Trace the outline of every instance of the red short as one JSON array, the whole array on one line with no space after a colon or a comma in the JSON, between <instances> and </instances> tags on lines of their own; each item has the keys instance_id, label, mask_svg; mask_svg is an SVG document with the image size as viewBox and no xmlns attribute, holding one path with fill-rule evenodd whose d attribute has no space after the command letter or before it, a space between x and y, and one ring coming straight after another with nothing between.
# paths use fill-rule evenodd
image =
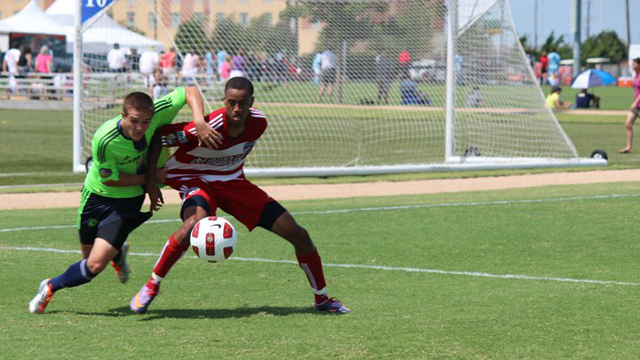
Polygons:
<instances>
[{"instance_id":1,"label":"red short","mask_svg":"<svg viewBox=\"0 0 640 360\"><path fill-rule=\"evenodd\" d=\"M183 203L192 196L201 196L206 200L210 207L211 215L215 215L218 207L235 218L246 226L249 230L253 230L258 224L265 205L275 200L260 188L249 181L245 179L241 179L222 182L222 181L207 182L200 179L194 179L190 180L167 180L166 184L179 191Z\"/></svg>"}]
</instances>

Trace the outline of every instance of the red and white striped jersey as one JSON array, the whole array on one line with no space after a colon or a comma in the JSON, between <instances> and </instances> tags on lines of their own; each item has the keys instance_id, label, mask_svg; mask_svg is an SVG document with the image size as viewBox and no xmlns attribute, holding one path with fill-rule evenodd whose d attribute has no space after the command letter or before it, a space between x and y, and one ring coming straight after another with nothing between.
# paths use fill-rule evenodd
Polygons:
<instances>
[{"instance_id":1,"label":"red and white striped jersey","mask_svg":"<svg viewBox=\"0 0 640 360\"><path fill-rule=\"evenodd\" d=\"M244 178L243 166L244 160L252 150L256 143L267 127L267 121L265 116L261 111L251 108L244 131L234 139L229 136L225 108L221 108L206 116L206 119L211 127L222 135L222 142L217 149L212 150L198 144L194 122L168 124L160 129L162 145L166 147L179 147L164 166L168 169L167 180L172 182L179 181L184 181L194 178L199 178L206 181L226 181Z\"/></svg>"}]
</instances>

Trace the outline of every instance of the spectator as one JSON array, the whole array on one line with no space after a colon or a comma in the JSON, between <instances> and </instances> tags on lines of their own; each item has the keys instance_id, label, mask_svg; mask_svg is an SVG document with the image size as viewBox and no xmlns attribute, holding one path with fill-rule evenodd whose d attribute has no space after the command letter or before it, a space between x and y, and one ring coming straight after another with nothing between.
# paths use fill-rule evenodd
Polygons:
<instances>
[{"instance_id":1,"label":"spectator","mask_svg":"<svg viewBox=\"0 0 640 360\"><path fill-rule=\"evenodd\" d=\"M560 55L556 52L554 51L548 54L548 71L549 75L553 75L554 79L558 80L558 72L561 59Z\"/></svg>"},{"instance_id":2,"label":"spectator","mask_svg":"<svg viewBox=\"0 0 640 360\"><path fill-rule=\"evenodd\" d=\"M224 83L230 78L231 68L231 62L229 58L229 56L226 56L222 63L219 71L221 81Z\"/></svg>"},{"instance_id":3,"label":"spectator","mask_svg":"<svg viewBox=\"0 0 640 360\"><path fill-rule=\"evenodd\" d=\"M619 150L620 153L630 153L632 149L633 131L633 126L638 116L640 116L640 58L635 58L632 62L632 67L635 74L632 83L634 91L634 100L631 105L629 113L628 112L625 125L626 129L626 134L627 144L625 148Z\"/></svg>"},{"instance_id":4,"label":"spectator","mask_svg":"<svg viewBox=\"0 0 640 360\"><path fill-rule=\"evenodd\" d=\"M3 72L8 72L11 76L19 74L18 67L18 62L20 58L21 52L18 48L18 43L13 43L11 47L5 54L3 62Z\"/></svg>"},{"instance_id":5,"label":"spectator","mask_svg":"<svg viewBox=\"0 0 640 360\"><path fill-rule=\"evenodd\" d=\"M378 92L377 103L381 105L384 100L384 104L388 104L389 92L393 79L393 65L392 61L388 58L386 50L382 50L376 58L376 80L378 88Z\"/></svg>"},{"instance_id":6,"label":"spectator","mask_svg":"<svg viewBox=\"0 0 640 360\"><path fill-rule=\"evenodd\" d=\"M595 94L588 93L588 89L583 89L576 94L576 108L600 108L600 97L593 95Z\"/></svg>"},{"instance_id":7,"label":"spectator","mask_svg":"<svg viewBox=\"0 0 640 360\"><path fill-rule=\"evenodd\" d=\"M541 86L545 84L547 80L547 76L549 61L547 54L544 50L540 57L541 71L540 82Z\"/></svg>"},{"instance_id":8,"label":"spectator","mask_svg":"<svg viewBox=\"0 0 640 360\"><path fill-rule=\"evenodd\" d=\"M408 73L408 71L411 65L411 56L409 52L405 50L400 53L398 57L398 61L400 64L401 71L404 73Z\"/></svg>"},{"instance_id":9,"label":"spectator","mask_svg":"<svg viewBox=\"0 0 640 360\"><path fill-rule=\"evenodd\" d=\"M195 77L198 73L198 68L200 60L199 56L194 52L196 51L192 50L188 51L184 57L182 65L181 74L189 86L195 85Z\"/></svg>"},{"instance_id":10,"label":"spectator","mask_svg":"<svg viewBox=\"0 0 640 360\"><path fill-rule=\"evenodd\" d=\"M417 85L415 81L411 79L411 78L407 71L403 76L403 77L400 83L401 99L401 105L430 105L430 101L427 95L417 90Z\"/></svg>"},{"instance_id":11,"label":"spectator","mask_svg":"<svg viewBox=\"0 0 640 360\"><path fill-rule=\"evenodd\" d=\"M332 100L333 87L335 83L336 79L336 71L337 59L335 54L331 50L327 49L322 55L320 66L321 70L321 86L319 90L318 96L318 100L321 102L326 87L327 93L327 98L330 103Z\"/></svg>"},{"instance_id":12,"label":"spectator","mask_svg":"<svg viewBox=\"0 0 640 360\"><path fill-rule=\"evenodd\" d=\"M35 65L36 71L39 73L53 73L52 64L52 57L50 54L48 46L44 45L40 49L39 53L36 58Z\"/></svg>"},{"instance_id":13,"label":"spectator","mask_svg":"<svg viewBox=\"0 0 640 360\"><path fill-rule=\"evenodd\" d=\"M226 61L229 54L224 50L219 50L216 54L217 61L218 63L217 65L218 73L220 81L222 81L221 71L223 63Z\"/></svg>"},{"instance_id":14,"label":"spectator","mask_svg":"<svg viewBox=\"0 0 640 360\"><path fill-rule=\"evenodd\" d=\"M149 86L149 94L154 100L159 99L168 94L168 91L166 79L161 68L157 68L153 70L153 74L149 75L149 80L148 78Z\"/></svg>"},{"instance_id":15,"label":"spectator","mask_svg":"<svg viewBox=\"0 0 640 360\"><path fill-rule=\"evenodd\" d=\"M472 91L468 93L466 102L466 106L470 108L478 108L484 105L484 99L479 87L480 86L474 86Z\"/></svg>"},{"instance_id":16,"label":"spectator","mask_svg":"<svg viewBox=\"0 0 640 360\"><path fill-rule=\"evenodd\" d=\"M110 50L107 56L107 60L109 68L111 72L120 73L126 72L127 68L127 61L124 53L119 44L115 43L113 46L113 49Z\"/></svg>"},{"instance_id":17,"label":"spectator","mask_svg":"<svg viewBox=\"0 0 640 360\"><path fill-rule=\"evenodd\" d=\"M23 45L17 64L18 69L18 73L23 77L27 74L33 71L33 64L32 51L30 46Z\"/></svg>"},{"instance_id":18,"label":"spectator","mask_svg":"<svg viewBox=\"0 0 640 360\"><path fill-rule=\"evenodd\" d=\"M140 56L139 65L139 71L144 75L148 81L158 66L160 61L160 56L153 46L149 46Z\"/></svg>"},{"instance_id":19,"label":"spectator","mask_svg":"<svg viewBox=\"0 0 640 360\"><path fill-rule=\"evenodd\" d=\"M550 109L565 109L570 108L572 104L569 102L564 102L560 100L560 96L562 91L562 88L558 86L554 86L556 87L553 87L551 93L547 96L546 100L547 104Z\"/></svg>"},{"instance_id":20,"label":"spectator","mask_svg":"<svg viewBox=\"0 0 640 360\"><path fill-rule=\"evenodd\" d=\"M69 83L68 79L64 73L60 73L53 77L53 84L55 96L53 97L63 101L65 96L71 92L68 85Z\"/></svg>"},{"instance_id":21,"label":"spectator","mask_svg":"<svg viewBox=\"0 0 640 360\"><path fill-rule=\"evenodd\" d=\"M236 56L233 57L231 61L231 69L230 78L239 77L244 77L245 75L246 58L243 55L242 51L238 51Z\"/></svg>"},{"instance_id":22,"label":"spectator","mask_svg":"<svg viewBox=\"0 0 640 360\"><path fill-rule=\"evenodd\" d=\"M213 50L208 50L205 55L205 73L207 77L207 82L210 83L213 77L216 72L216 60L215 56L212 51Z\"/></svg>"},{"instance_id":23,"label":"spectator","mask_svg":"<svg viewBox=\"0 0 640 360\"><path fill-rule=\"evenodd\" d=\"M139 72L139 68L140 56L137 49L135 48L131 48L129 54L126 54L125 57L129 66L130 70L134 72Z\"/></svg>"},{"instance_id":24,"label":"spectator","mask_svg":"<svg viewBox=\"0 0 640 360\"><path fill-rule=\"evenodd\" d=\"M174 74L176 71L176 63L177 55L173 46L168 53L167 51L161 58L160 62L160 66L165 76L170 74Z\"/></svg>"},{"instance_id":25,"label":"spectator","mask_svg":"<svg viewBox=\"0 0 640 360\"><path fill-rule=\"evenodd\" d=\"M312 69L314 74L313 81L314 85L320 85L320 80L321 68L320 66L322 58L322 53L316 53L312 65Z\"/></svg>"}]
</instances>

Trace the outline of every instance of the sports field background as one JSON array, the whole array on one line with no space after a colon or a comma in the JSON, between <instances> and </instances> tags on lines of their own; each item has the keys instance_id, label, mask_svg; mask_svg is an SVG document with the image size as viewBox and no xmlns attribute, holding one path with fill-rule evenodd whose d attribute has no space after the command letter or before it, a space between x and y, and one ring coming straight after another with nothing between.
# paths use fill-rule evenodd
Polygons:
<instances>
[{"instance_id":1,"label":"sports field background","mask_svg":"<svg viewBox=\"0 0 640 360\"><path fill-rule=\"evenodd\" d=\"M7 358L115 358L200 359L204 358L289 359L478 359L637 358L639 323L640 268L636 259L640 186L631 183L534 188L439 195L336 199L284 203L315 239L326 266L329 294L343 300L354 312L345 316L327 316L312 312L310 290L288 244L263 230L249 233L239 225L239 245L234 260L214 265L187 256L176 265L147 315L132 315L127 303L146 280L167 235L178 226L176 206L168 206L152 219L171 221L145 224L131 236L133 278L122 286L110 268L88 285L57 292L43 316L28 314L27 303L44 277L58 274L79 258L77 239L72 226L76 209L0 211L0 280L4 288L0 301L0 353Z\"/></svg>"},{"instance_id":2,"label":"sports field background","mask_svg":"<svg viewBox=\"0 0 640 360\"><path fill-rule=\"evenodd\" d=\"M260 229L250 233L235 221L240 238L235 260L213 265L193 258L190 252L178 263L163 285L163 290L146 315L132 315L127 304L148 277L166 237L177 227L178 206L168 205L131 236L133 276L129 283L121 285L110 268L88 285L58 292L42 317L29 314L26 307L43 278L59 274L80 258L74 224L76 208L0 211L0 282L4 289L0 298L0 358L57 359L61 358L176 359L230 358L251 359L422 359L629 359L638 358L640 271L637 240L640 186L631 182L431 195L389 196L287 202L283 203L311 233L326 265L329 295L338 297L355 312L344 317L315 314L306 278L295 262L292 249L284 241ZM83 176L71 174L71 113L62 111L5 111L0 112L0 191L31 191L13 185L79 183ZM624 145L624 115L556 115L582 157L602 148L610 155L609 169L635 168L640 160L639 152L621 156L616 150ZM557 169L392 175L319 179L258 179L258 183L325 183L458 177L556 171ZM627 110L631 89L603 88L594 91L605 98L604 109ZM59 185L35 190L65 188Z\"/></svg>"},{"instance_id":3,"label":"sports field background","mask_svg":"<svg viewBox=\"0 0 640 360\"><path fill-rule=\"evenodd\" d=\"M72 115L71 111L35 111L3 110L0 114L0 177L0 186L35 184L77 183L82 182L83 174L71 174L72 146L72 133L71 129ZM588 115L556 114L562 126L577 148L580 156L588 157L594 149L603 149L608 153L610 161L609 168L637 167L640 162L640 152L622 155L616 152L625 145L624 114L616 115L598 115L597 111ZM627 111L633 91L627 88L606 87L591 89L597 94L603 97L603 109ZM395 175L359 178L355 181L374 181L380 179L409 179L448 176L477 176L477 172L472 173ZM571 100L576 90L565 87L562 99ZM514 172L482 172L479 174L501 174ZM279 180L296 183L309 179ZM352 178L338 181L354 181ZM341 113L345 112L337 110L334 115ZM549 91L546 85L542 90Z\"/></svg>"}]
</instances>

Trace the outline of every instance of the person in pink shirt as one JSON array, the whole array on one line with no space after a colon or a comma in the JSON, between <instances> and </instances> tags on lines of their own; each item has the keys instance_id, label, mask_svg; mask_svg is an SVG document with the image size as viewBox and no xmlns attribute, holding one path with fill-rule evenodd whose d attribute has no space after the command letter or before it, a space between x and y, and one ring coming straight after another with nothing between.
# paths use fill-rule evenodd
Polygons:
<instances>
[{"instance_id":1,"label":"person in pink shirt","mask_svg":"<svg viewBox=\"0 0 640 360\"><path fill-rule=\"evenodd\" d=\"M220 76L222 80L223 83L226 83L230 76L231 70L231 63L229 57L227 56L224 61L221 65L220 70Z\"/></svg>"},{"instance_id":2,"label":"person in pink shirt","mask_svg":"<svg viewBox=\"0 0 640 360\"><path fill-rule=\"evenodd\" d=\"M640 58L635 58L632 63L632 67L635 74L634 78L632 83L634 91L634 100L630 107L630 111L627 116L625 125L626 129L626 137L627 143L625 148L619 150L620 153L630 153L632 149L633 133L633 126L636 120L640 114Z\"/></svg>"},{"instance_id":3,"label":"person in pink shirt","mask_svg":"<svg viewBox=\"0 0 640 360\"><path fill-rule=\"evenodd\" d=\"M52 56L50 55L48 46L41 46L39 53L36 58L36 72L41 73L52 73Z\"/></svg>"}]
</instances>

